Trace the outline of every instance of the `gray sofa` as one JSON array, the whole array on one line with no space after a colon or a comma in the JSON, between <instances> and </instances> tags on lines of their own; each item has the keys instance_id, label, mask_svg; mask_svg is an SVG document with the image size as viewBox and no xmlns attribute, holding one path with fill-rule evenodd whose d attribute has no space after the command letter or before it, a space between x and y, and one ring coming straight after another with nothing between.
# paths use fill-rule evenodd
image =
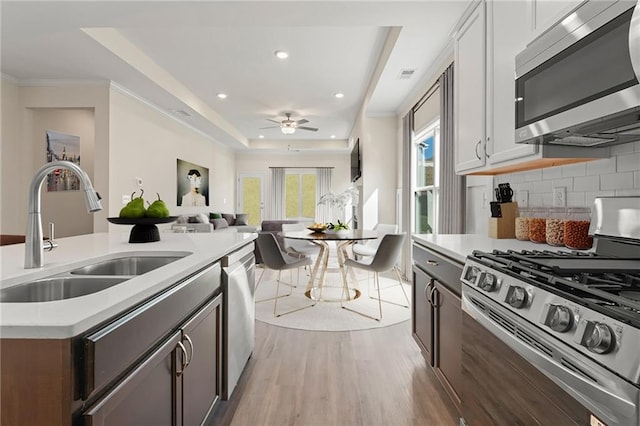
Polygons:
<instances>
[{"instance_id":1,"label":"gray sofa","mask_svg":"<svg viewBox=\"0 0 640 426\"><path fill-rule=\"evenodd\" d=\"M258 227L243 224L235 225L235 221L229 224L228 219L209 219L206 214L202 213L196 214L185 214L179 216L175 223L172 224L171 229L175 232L256 232Z\"/></svg>"}]
</instances>

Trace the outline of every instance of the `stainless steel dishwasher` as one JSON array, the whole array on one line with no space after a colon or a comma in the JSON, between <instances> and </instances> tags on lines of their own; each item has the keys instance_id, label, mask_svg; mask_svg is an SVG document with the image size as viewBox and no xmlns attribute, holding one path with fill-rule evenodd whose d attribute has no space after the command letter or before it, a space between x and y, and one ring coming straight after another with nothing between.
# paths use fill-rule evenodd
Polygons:
<instances>
[{"instance_id":1,"label":"stainless steel dishwasher","mask_svg":"<svg viewBox=\"0 0 640 426\"><path fill-rule=\"evenodd\" d=\"M254 244L252 243L222 258L223 318L223 365L222 398L227 400L231 395L253 351L255 338L255 299L254 295L255 283L255 267Z\"/></svg>"}]
</instances>

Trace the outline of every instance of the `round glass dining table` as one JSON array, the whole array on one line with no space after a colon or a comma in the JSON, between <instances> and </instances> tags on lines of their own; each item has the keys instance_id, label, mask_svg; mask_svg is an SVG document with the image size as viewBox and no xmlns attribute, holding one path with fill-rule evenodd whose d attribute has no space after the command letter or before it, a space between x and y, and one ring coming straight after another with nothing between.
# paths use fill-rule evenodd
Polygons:
<instances>
[{"instance_id":1,"label":"round glass dining table","mask_svg":"<svg viewBox=\"0 0 640 426\"><path fill-rule=\"evenodd\" d=\"M372 240L378 238L377 232L370 230L350 230L336 233L328 232L315 232L308 230L300 231L280 232L278 235L284 238L299 240L306 240L316 245L321 249L312 269L311 275L305 293L310 299L322 301L340 301L343 297L346 301L360 297L360 290L356 288L349 288L347 280L347 273L344 266L344 262L348 256L347 248L356 242L366 240ZM330 250L330 242L335 242L336 246L336 255L338 262L338 269L341 275L342 285L342 294L341 299L333 299L323 298L323 290L325 287L327 274L330 270L329 266ZM354 272L351 268L352 279L355 284L357 281Z\"/></svg>"}]
</instances>

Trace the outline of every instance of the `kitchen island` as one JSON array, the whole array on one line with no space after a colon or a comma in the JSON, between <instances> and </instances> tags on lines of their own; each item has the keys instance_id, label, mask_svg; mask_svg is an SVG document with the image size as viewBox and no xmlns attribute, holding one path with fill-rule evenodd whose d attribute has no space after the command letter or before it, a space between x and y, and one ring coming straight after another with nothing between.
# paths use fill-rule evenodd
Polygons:
<instances>
[{"instance_id":1,"label":"kitchen island","mask_svg":"<svg viewBox=\"0 0 640 426\"><path fill-rule=\"evenodd\" d=\"M92 234L60 239L56 250L45 254L45 267L37 269L23 269L24 245L5 246L0 249L2 260L2 290L17 288L20 284L84 269L113 259L169 257L171 262L140 274L132 274L120 283L91 294L59 300L37 302L0 304L0 324L2 359L2 424L121 424L123 420L162 424L185 424L200 423L208 416L219 397L222 383L223 323L223 284L221 258L232 252L252 252L255 234L232 233L188 234L165 233L159 242L129 245L127 232Z\"/></svg>"}]
</instances>

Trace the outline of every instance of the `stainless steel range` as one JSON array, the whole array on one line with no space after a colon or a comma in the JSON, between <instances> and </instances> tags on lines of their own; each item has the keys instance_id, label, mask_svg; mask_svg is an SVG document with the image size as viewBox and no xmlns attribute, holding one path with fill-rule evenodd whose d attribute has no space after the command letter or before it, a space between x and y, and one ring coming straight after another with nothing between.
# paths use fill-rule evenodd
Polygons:
<instances>
[{"instance_id":1,"label":"stainless steel range","mask_svg":"<svg viewBox=\"0 0 640 426\"><path fill-rule=\"evenodd\" d=\"M467 259L462 275L462 303L464 311L580 403L603 424L638 425L640 400L640 197L596 198L591 229L595 242L595 252L557 251L514 251L474 252Z\"/></svg>"}]
</instances>

